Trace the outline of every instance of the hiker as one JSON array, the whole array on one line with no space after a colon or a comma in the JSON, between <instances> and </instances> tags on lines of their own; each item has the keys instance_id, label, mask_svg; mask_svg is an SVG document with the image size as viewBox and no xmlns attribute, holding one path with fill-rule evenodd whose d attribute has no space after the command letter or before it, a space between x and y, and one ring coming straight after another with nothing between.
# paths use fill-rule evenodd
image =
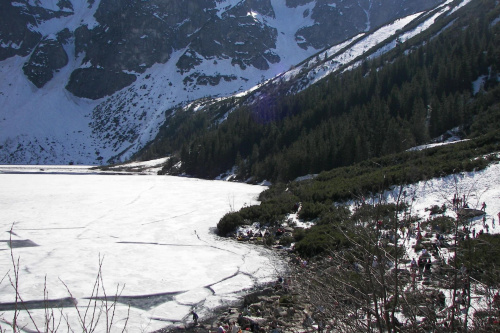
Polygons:
<instances>
[{"instance_id":1,"label":"hiker","mask_svg":"<svg viewBox=\"0 0 500 333\"><path fill-rule=\"evenodd\" d=\"M440 244L440 240L438 239L436 239L436 240L433 244L434 249L437 254L437 251L439 251L440 246L441 248Z\"/></svg>"},{"instance_id":2,"label":"hiker","mask_svg":"<svg viewBox=\"0 0 500 333\"><path fill-rule=\"evenodd\" d=\"M462 294L461 296L460 292L456 291L455 296L455 303L454 305L457 310L460 311L460 306L462 303Z\"/></svg>"},{"instance_id":3,"label":"hiker","mask_svg":"<svg viewBox=\"0 0 500 333\"><path fill-rule=\"evenodd\" d=\"M467 294L469 289L470 289L470 282L468 278L466 277L465 277L462 282L463 284L463 293L466 294Z\"/></svg>"},{"instance_id":4,"label":"hiker","mask_svg":"<svg viewBox=\"0 0 500 333\"><path fill-rule=\"evenodd\" d=\"M429 259L427 260L426 258L425 267L425 272L430 273L431 269L431 260Z\"/></svg>"},{"instance_id":5,"label":"hiker","mask_svg":"<svg viewBox=\"0 0 500 333\"><path fill-rule=\"evenodd\" d=\"M322 333L324 329L325 325L324 325L323 321L319 320L321 321L318 321L318 333Z\"/></svg>"},{"instance_id":6,"label":"hiker","mask_svg":"<svg viewBox=\"0 0 500 333\"><path fill-rule=\"evenodd\" d=\"M500 295L498 291L494 296L493 299L493 305L498 308L500 308Z\"/></svg>"},{"instance_id":7,"label":"hiker","mask_svg":"<svg viewBox=\"0 0 500 333\"><path fill-rule=\"evenodd\" d=\"M198 323L198 319L199 317L197 313L193 311L192 312L192 318L194 322L195 327Z\"/></svg>"},{"instance_id":8,"label":"hiker","mask_svg":"<svg viewBox=\"0 0 500 333\"><path fill-rule=\"evenodd\" d=\"M481 208L482 211L485 211L486 207L486 203L484 201Z\"/></svg>"},{"instance_id":9,"label":"hiker","mask_svg":"<svg viewBox=\"0 0 500 333\"><path fill-rule=\"evenodd\" d=\"M413 290L415 290L416 273L416 269L412 269L411 271L411 275L412 285Z\"/></svg>"},{"instance_id":10,"label":"hiker","mask_svg":"<svg viewBox=\"0 0 500 333\"><path fill-rule=\"evenodd\" d=\"M251 313L247 305L243 310L243 312L242 312L244 316L251 316Z\"/></svg>"},{"instance_id":11,"label":"hiker","mask_svg":"<svg viewBox=\"0 0 500 333\"><path fill-rule=\"evenodd\" d=\"M306 313L306 317L303 322L303 327L307 329L313 325L313 319L309 316L310 315Z\"/></svg>"},{"instance_id":12,"label":"hiker","mask_svg":"<svg viewBox=\"0 0 500 333\"><path fill-rule=\"evenodd\" d=\"M420 279L425 265L425 263L422 257L419 257L418 262L418 267L419 277Z\"/></svg>"},{"instance_id":13,"label":"hiker","mask_svg":"<svg viewBox=\"0 0 500 333\"><path fill-rule=\"evenodd\" d=\"M237 320L238 326L239 324L242 328L243 327L244 321L243 313L239 313Z\"/></svg>"},{"instance_id":14,"label":"hiker","mask_svg":"<svg viewBox=\"0 0 500 333\"><path fill-rule=\"evenodd\" d=\"M445 307L446 303L446 297L442 291L440 291L437 297L438 299L438 305L441 307Z\"/></svg>"},{"instance_id":15,"label":"hiker","mask_svg":"<svg viewBox=\"0 0 500 333\"><path fill-rule=\"evenodd\" d=\"M287 293L289 290L290 284L290 280L287 278L284 279L283 287L283 291Z\"/></svg>"},{"instance_id":16,"label":"hiker","mask_svg":"<svg viewBox=\"0 0 500 333\"><path fill-rule=\"evenodd\" d=\"M240 329L240 328L237 324L237 323L233 321L233 322L230 323L230 328L229 333L238 333Z\"/></svg>"},{"instance_id":17,"label":"hiker","mask_svg":"<svg viewBox=\"0 0 500 333\"><path fill-rule=\"evenodd\" d=\"M416 270L417 266L417 264L415 258L413 258L410 265L411 270Z\"/></svg>"},{"instance_id":18,"label":"hiker","mask_svg":"<svg viewBox=\"0 0 500 333\"><path fill-rule=\"evenodd\" d=\"M217 329L217 333L225 333L225 331L222 325L222 323L219 323L219 327Z\"/></svg>"}]
</instances>

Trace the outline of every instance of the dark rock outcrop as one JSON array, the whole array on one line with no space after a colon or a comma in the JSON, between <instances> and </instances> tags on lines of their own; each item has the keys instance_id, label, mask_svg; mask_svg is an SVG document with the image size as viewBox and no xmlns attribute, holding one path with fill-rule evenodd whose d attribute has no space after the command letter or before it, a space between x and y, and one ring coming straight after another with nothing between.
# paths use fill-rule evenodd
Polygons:
<instances>
[{"instance_id":1,"label":"dark rock outcrop","mask_svg":"<svg viewBox=\"0 0 500 333\"><path fill-rule=\"evenodd\" d=\"M52 79L55 71L57 71L67 65L68 61L68 57L66 52L60 42L56 39L48 39L48 38L41 41L34 50L29 59L23 66L23 72L32 83L39 88L43 87L46 83Z\"/></svg>"},{"instance_id":2,"label":"dark rock outcrop","mask_svg":"<svg viewBox=\"0 0 500 333\"><path fill-rule=\"evenodd\" d=\"M183 55L192 58L191 64L197 60L191 55L198 54L207 59L217 58L222 59L226 59L230 58L233 65L238 65L242 70L249 66L253 66L264 71L269 68L268 62L275 63L280 61L280 57L271 50L276 48L277 34L276 29L256 19L252 14L253 12L273 18L275 14L269 0L264 1L243 1L236 6L224 12L220 18L216 16L211 19L194 37L190 45L190 49ZM180 70L189 70L186 66Z\"/></svg>"},{"instance_id":3,"label":"dark rock outcrop","mask_svg":"<svg viewBox=\"0 0 500 333\"><path fill-rule=\"evenodd\" d=\"M66 87L66 89L76 96L92 99L98 99L111 94L131 84L136 80L136 76L132 74L129 74L118 71L112 71L99 68L82 68L74 71L71 75L69 82Z\"/></svg>"},{"instance_id":4,"label":"dark rock outcrop","mask_svg":"<svg viewBox=\"0 0 500 333\"><path fill-rule=\"evenodd\" d=\"M165 1L155 0L144 2L132 2L123 0L101 1L95 16L100 25L90 30L83 25L76 33L76 52L85 52L84 63L88 62L95 66L100 66L107 69L127 70L142 72L155 63L164 63L169 59L173 51L184 47L190 42L189 35L199 29L212 16L205 10L213 5L213 1L206 0L202 1Z\"/></svg>"},{"instance_id":5,"label":"dark rock outcrop","mask_svg":"<svg viewBox=\"0 0 500 333\"><path fill-rule=\"evenodd\" d=\"M33 15L20 6L14 6L10 3L6 1L0 1L0 43L3 47L0 47L0 61L16 55L24 56L28 55L41 39L43 35L31 29L30 26L36 26L36 20Z\"/></svg>"},{"instance_id":6,"label":"dark rock outcrop","mask_svg":"<svg viewBox=\"0 0 500 333\"><path fill-rule=\"evenodd\" d=\"M194 70L205 61L214 61L226 59L241 70L252 67L265 71L282 60L277 50L278 30L272 23L277 14L270 0L243 0L234 5L226 4L226 8L217 0L196 0L174 1L153 0L145 1L112 0L99 2L93 18L97 24L90 26L83 24L73 31L58 33L57 43L51 36L43 36L37 31L40 24L52 19L74 15L74 2L67 0L58 0L56 10L41 3L21 0L14 2L6 1L0 2L0 61L15 55L26 56L33 53L24 68L25 74L37 87L41 87L51 79L54 72L67 63L67 56L61 46L74 36L75 55L83 55L82 67L73 74L67 89L78 96L97 98L113 93L122 88L124 83L134 82L129 75L119 74L123 71L142 73L156 63L164 63L170 59L174 51L187 49L176 64L181 75ZM366 1L287 0L286 5L291 8L309 4L311 9L304 10L304 17L310 17L314 24L300 28L295 34L295 40L300 47L320 49L401 17L438 4L441 0ZM95 81L100 72L93 70L88 77L81 76L81 70L88 67L104 70L118 84L111 84L110 80L96 85ZM94 1L88 0L88 9L96 5ZM89 93L96 86L100 91Z\"/></svg>"}]
</instances>

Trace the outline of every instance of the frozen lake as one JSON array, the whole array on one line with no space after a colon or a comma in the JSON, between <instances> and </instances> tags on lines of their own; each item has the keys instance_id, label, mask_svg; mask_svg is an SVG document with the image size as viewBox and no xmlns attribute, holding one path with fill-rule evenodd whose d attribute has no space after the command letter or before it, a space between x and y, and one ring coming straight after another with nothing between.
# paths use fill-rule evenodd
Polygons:
<instances>
[{"instance_id":1,"label":"frozen lake","mask_svg":"<svg viewBox=\"0 0 500 333\"><path fill-rule=\"evenodd\" d=\"M51 173L37 174L23 173L17 174L3 173L0 167L0 209L1 215L0 258L0 274L4 277L0 285L0 303L15 303L15 293L10 281L14 278L11 256L11 245L15 260L19 259L19 292L24 301L39 301L44 299L44 289L51 300L70 297L66 286L77 301L79 311L84 311L92 292L99 270L99 260L102 259L102 280L104 289L99 290L99 297L105 292L110 297L123 288L114 319L114 329L120 332L128 316L127 332L153 331L177 321L190 320L189 313L193 308L203 317L216 307L234 301L241 291L250 289L259 283L268 282L276 277L277 262L270 253L261 248L220 238L214 232L215 225L226 212L257 203L258 194L266 187L234 183L164 176L142 175L109 175L85 174L86 169L80 169L81 174L73 174L66 169L64 174ZM63 310L63 325L69 322L76 331L81 331L77 312L73 306ZM0 325L4 330L12 320L14 312L3 308L0 312ZM31 314L37 324L43 328L44 309L32 309ZM37 329L24 311L18 319L30 329ZM61 313L56 313L56 318L61 318Z\"/></svg>"}]
</instances>

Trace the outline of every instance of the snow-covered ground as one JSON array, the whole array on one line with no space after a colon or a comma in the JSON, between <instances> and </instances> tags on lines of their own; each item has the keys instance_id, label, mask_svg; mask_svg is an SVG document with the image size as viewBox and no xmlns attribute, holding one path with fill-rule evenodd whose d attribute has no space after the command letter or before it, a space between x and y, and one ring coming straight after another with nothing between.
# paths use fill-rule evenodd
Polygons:
<instances>
[{"instance_id":1,"label":"snow-covered ground","mask_svg":"<svg viewBox=\"0 0 500 333\"><path fill-rule=\"evenodd\" d=\"M116 309L114 330L121 330L128 316L127 332L152 331L166 326L175 321L190 320L189 313L193 308L203 317L216 307L234 301L242 291L274 279L279 264L270 253L261 248L220 238L212 232L219 219L228 211L257 203L256 198L265 187L234 183L165 176L139 175L113 175L97 174L84 167L73 168L63 167L58 168L39 166L17 168L18 173L5 173L14 167L0 167L0 209L1 213L0 227L3 232L0 241L0 303L15 302L15 293L10 281L14 276L10 245L15 260L19 259L19 292L24 301L44 300L44 288L50 300L70 297L65 285L77 301L79 311L83 314L99 271L99 260L102 259L102 278L107 296L114 295L119 284L123 298ZM75 331L80 331L78 315L73 307L67 307L62 311ZM1 309L0 314L0 326L4 330L13 319L14 312ZM33 309L31 314L39 328L43 328L44 309ZM37 330L23 310L17 321L31 330ZM97 331L104 331L105 321L103 317ZM56 311L56 323L62 314ZM127 304L130 300L132 304L129 311ZM98 295L104 295L101 288Z\"/></svg>"},{"instance_id":2,"label":"snow-covered ground","mask_svg":"<svg viewBox=\"0 0 500 333\"><path fill-rule=\"evenodd\" d=\"M391 191L387 191L380 197L390 203L403 200L409 205L411 215L420 217L422 222L432 218L430 208L434 206L442 207L444 204L447 208L445 213L436 215L443 215L457 218L457 213L453 208L453 196L465 200L469 208L479 210L484 210L485 214L471 219L469 227L470 238L482 232L492 234L500 234L500 163L496 163L483 170L475 172L464 172L440 178L436 178L403 187L394 187ZM488 309L491 305L491 299L479 292L477 287L483 287L478 281L472 280L471 285L471 309L469 316L473 314L473 310ZM422 250L414 250L417 243L416 234L408 239L399 231L399 243L406 248L407 259L416 259L423 254ZM438 254L445 264L455 255L447 247L441 247ZM446 303L449 308L453 302L453 293L451 289L440 289L446 297ZM451 234L444 238L450 244L455 243ZM409 269L409 264L404 263L398 268ZM419 287L423 290L427 288L419 281ZM434 234L430 241L437 242ZM431 257L431 263L435 264L435 257ZM422 230L423 235L431 230ZM466 317L463 311L459 316ZM472 325L472 320L469 320L469 325ZM416 230L417 222L413 226Z\"/></svg>"},{"instance_id":3,"label":"snow-covered ground","mask_svg":"<svg viewBox=\"0 0 500 333\"><path fill-rule=\"evenodd\" d=\"M448 207L444 215L456 217L456 213L452 208L452 200L455 194L460 198L465 197L469 208L480 210L484 201L485 204L486 219L490 233L500 233L500 226L496 223L496 227L492 227L492 219L498 222L498 213L500 213L500 164L491 164L488 168L475 172L464 172L440 178L436 178L410 185L402 189L406 192L405 200L411 207L411 213L422 218L424 220L430 217L430 208L435 205L441 207L444 203ZM395 187L394 189L385 193L384 197L389 202L395 202L400 192L400 187ZM482 228L482 218L479 229L475 229L478 233ZM479 224L479 220L473 223Z\"/></svg>"}]
</instances>

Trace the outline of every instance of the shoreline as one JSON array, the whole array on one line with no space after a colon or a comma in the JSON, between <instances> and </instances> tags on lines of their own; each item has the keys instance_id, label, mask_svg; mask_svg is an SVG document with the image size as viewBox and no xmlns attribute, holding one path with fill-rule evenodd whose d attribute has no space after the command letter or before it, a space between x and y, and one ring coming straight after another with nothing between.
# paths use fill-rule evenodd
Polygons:
<instances>
[{"instance_id":1,"label":"shoreline","mask_svg":"<svg viewBox=\"0 0 500 333\"><path fill-rule=\"evenodd\" d=\"M243 332L247 331L258 332L269 332L275 329L279 329L282 333L288 327L302 328L302 324L307 316L307 305L301 301L289 303L285 300L293 297L295 299L303 299L294 289L293 286L286 284L291 280L280 278L278 280L257 286L255 290L244 295L240 300L233 303L216 308L206 317L199 319L196 327L189 314L187 322L173 324L152 333L167 333L178 332L197 333L216 332L220 322L228 333L229 323L237 323ZM286 271L290 271L291 260L293 259L290 252L282 249L270 248L276 252L277 257L283 260Z\"/></svg>"}]
</instances>

